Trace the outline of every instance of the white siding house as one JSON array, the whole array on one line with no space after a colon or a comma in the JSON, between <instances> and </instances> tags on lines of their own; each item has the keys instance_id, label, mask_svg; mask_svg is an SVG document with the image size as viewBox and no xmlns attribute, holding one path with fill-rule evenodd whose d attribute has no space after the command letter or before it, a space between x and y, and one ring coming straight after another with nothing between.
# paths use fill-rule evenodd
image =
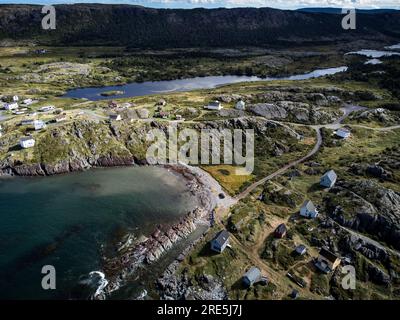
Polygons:
<instances>
[{"instance_id":1,"label":"white siding house","mask_svg":"<svg viewBox=\"0 0 400 320\"><path fill-rule=\"evenodd\" d=\"M40 130L46 128L46 125L44 121L40 120L34 120L33 125L35 130Z\"/></svg>"},{"instance_id":2,"label":"white siding house","mask_svg":"<svg viewBox=\"0 0 400 320\"><path fill-rule=\"evenodd\" d=\"M236 103L235 108L238 110L242 110L244 111L246 106L245 102L242 100L240 100Z\"/></svg>"},{"instance_id":3,"label":"white siding house","mask_svg":"<svg viewBox=\"0 0 400 320\"><path fill-rule=\"evenodd\" d=\"M242 279L244 284L248 287L249 287L261 281L263 277L262 278L262 274L259 268L253 266L246 272Z\"/></svg>"},{"instance_id":4,"label":"white siding house","mask_svg":"<svg viewBox=\"0 0 400 320\"><path fill-rule=\"evenodd\" d=\"M333 271L340 265L341 261L341 259L336 255L327 249L323 247L320 251L317 259L315 265L318 269L327 274Z\"/></svg>"},{"instance_id":5,"label":"white siding house","mask_svg":"<svg viewBox=\"0 0 400 320\"><path fill-rule=\"evenodd\" d=\"M334 170L330 170L323 175L320 180L320 185L324 187L329 188L333 187L335 184L337 179L337 175Z\"/></svg>"},{"instance_id":6,"label":"white siding house","mask_svg":"<svg viewBox=\"0 0 400 320\"><path fill-rule=\"evenodd\" d=\"M28 148L34 147L35 143L35 140L31 137L24 137L20 139L20 146L25 149Z\"/></svg>"},{"instance_id":7,"label":"white siding house","mask_svg":"<svg viewBox=\"0 0 400 320\"><path fill-rule=\"evenodd\" d=\"M295 252L299 255L304 255L307 251L307 250L306 246L302 245L300 245L295 248Z\"/></svg>"},{"instance_id":8,"label":"white siding house","mask_svg":"<svg viewBox=\"0 0 400 320\"><path fill-rule=\"evenodd\" d=\"M345 139L349 138L351 135L351 134L350 130L349 130L345 128L339 128L339 129L335 131L335 135L340 138Z\"/></svg>"},{"instance_id":9,"label":"white siding house","mask_svg":"<svg viewBox=\"0 0 400 320\"><path fill-rule=\"evenodd\" d=\"M217 234L211 242L211 249L216 252L221 253L225 250L226 247L229 243L229 234L226 230L222 230Z\"/></svg>"},{"instance_id":10,"label":"white siding house","mask_svg":"<svg viewBox=\"0 0 400 320\"><path fill-rule=\"evenodd\" d=\"M206 109L211 110L219 110L223 109L222 104L218 101L213 101L215 102L211 102L207 105L203 107Z\"/></svg>"},{"instance_id":11,"label":"white siding house","mask_svg":"<svg viewBox=\"0 0 400 320\"><path fill-rule=\"evenodd\" d=\"M300 210L300 215L304 217L309 218L315 219L318 215L319 213L312 201L308 200L306 201L305 201Z\"/></svg>"},{"instance_id":12,"label":"white siding house","mask_svg":"<svg viewBox=\"0 0 400 320\"><path fill-rule=\"evenodd\" d=\"M121 121L122 119L121 115L119 114L111 114L109 117L110 121Z\"/></svg>"},{"instance_id":13,"label":"white siding house","mask_svg":"<svg viewBox=\"0 0 400 320\"><path fill-rule=\"evenodd\" d=\"M8 103L4 105L4 108L7 110L14 110L19 108L18 103L14 102L15 103Z\"/></svg>"},{"instance_id":14,"label":"white siding house","mask_svg":"<svg viewBox=\"0 0 400 320\"><path fill-rule=\"evenodd\" d=\"M52 105L47 105L49 106L44 106L39 109L39 111L44 112L46 112L54 110L56 108Z\"/></svg>"},{"instance_id":15,"label":"white siding house","mask_svg":"<svg viewBox=\"0 0 400 320\"><path fill-rule=\"evenodd\" d=\"M23 100L23 104L27 105L31 105L33 102L33 100L29 98L30 99L27 99Z\"/></svg>"}]
</instances>

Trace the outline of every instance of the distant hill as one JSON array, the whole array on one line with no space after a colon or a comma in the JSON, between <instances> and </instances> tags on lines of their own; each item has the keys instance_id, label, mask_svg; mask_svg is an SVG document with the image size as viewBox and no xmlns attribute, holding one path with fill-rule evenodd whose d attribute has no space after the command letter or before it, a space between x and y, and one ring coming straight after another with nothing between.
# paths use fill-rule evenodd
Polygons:
<instances>
[{"instance_id":1,"label":"distant hill","mask_svg":"<svg viewBox=\"0 0 400 320\"><path fill-rule=\"evenodd\" d=\"M337 14L341 14L342 12L342 8L301 8L296 10L296 11L312 13L322 13ZM357 13L368 14L373 14L392 13L399 12L399 10L391 9L357 9L356 11Z\"/></svg>"},{"instance_id":2,"label":"distant hill","mask_svg":"<svg viewBox=\"0 0 400 320\"><path fill-rule=\"evenodd\" d=\"M362 39L371 40L395 41L400 39L400 12L391 12L362 15L357 20L358 30L350 31L343 30L341 26L342 17L334 14L279 10L270 8L200 9L157 9L126 5L76 4L72 5L57 5L57 30L41 30L41 6L29 5L0 5L0 39L28 40L44 45L92 45L127 46L140 48L205 47L264 46L295 44L319 44Z\"/></svg>"}]
</instances>

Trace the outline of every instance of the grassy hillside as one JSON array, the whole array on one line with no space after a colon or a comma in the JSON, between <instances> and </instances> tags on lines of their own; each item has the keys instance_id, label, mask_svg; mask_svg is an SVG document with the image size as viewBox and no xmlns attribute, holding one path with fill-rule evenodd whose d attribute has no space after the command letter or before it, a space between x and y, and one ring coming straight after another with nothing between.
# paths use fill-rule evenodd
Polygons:
<instances>
[{"instance_id":1,"label":"grassy hillside","mask_svg":"<svg viewBox=\"0 0 400 320\"><path fill-rule=\"evenodd\" d=\"M344 31L341 26L342 16L325 13L311 13L295 11L287 11L267 8L203 9L182 10L178 9L153 9L136 6L120 5L75 4L73 5L56 5L57 19L57 30L41 30L41 6L23 5L0 5L0 39L26 40L43 44L58 45L126 45L143 48L148 47L156 48L177 47L205 47L261 46L294 43L330 43L340 40L368 39L391 40L400 38L399 13L359 14L357 31Z\"/></svg>"}]
</instances>

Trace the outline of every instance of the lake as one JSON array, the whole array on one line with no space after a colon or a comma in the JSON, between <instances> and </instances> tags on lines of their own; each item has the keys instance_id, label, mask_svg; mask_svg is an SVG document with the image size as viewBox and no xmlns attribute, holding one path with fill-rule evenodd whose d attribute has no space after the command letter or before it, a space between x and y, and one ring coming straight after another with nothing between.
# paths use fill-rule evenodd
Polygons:
<instances>
[{"instance_id":1,"label":"lake","mask_svg":"<svg viewBox=\"0 0 400 320\"><path fill-rule=\"evenodd\" d=\"M211 89L223 85L244 82L263 81L286 80L303 80L320 77L346 71L347 67L343 66L334 68L318 69L308 73L283 77L272 77L262 78L254 76L216 76L198 77L187 79L183 79L164 81L151 81L139 83L130 83L125 85L117 86L94 87L88 88L81 88L69 90L63 97L66 98L74 98L78 99L83 98L94 101L101 100L109 100L115 98L126 98L147 95L174 92L180 92L201 89ZM102 96L101 93L110 91L123 91L123 94L112 96Z\"/></svg>"},{"instance_id":2,"label":"lake","mask_svg":"<svg viewBox=\"0 0 400 320\"><path fill-rule=\"evenodd\" d=\"M186 213L197 205L197 199L188 191L184 180L163 168L155 167L129 167L125 168L95 169L85 172L66 175L40 178L0 178L0 299L44 299L87 298L76 291L78 283L92 271L101 270L101 250L119 235L131 232L138 236L150 234L158 224L176 222ZM57 290L42 290L41 285L41 268L45 265L54 265L57 273Z\"/></svg>"},{"instance_id":3,"label":"lake","mask_svg":"<svg viewBox=\"0 0 400 320\"><path fill-rule=\"evenodd\" d=\"M394 56L400 56L400 53L392 51L388 51L372 50L363 49L363 50L352 52L347 53L347 55L360 55L365 56L369 58L378 58Z\"/></svg>"}]
</instances>

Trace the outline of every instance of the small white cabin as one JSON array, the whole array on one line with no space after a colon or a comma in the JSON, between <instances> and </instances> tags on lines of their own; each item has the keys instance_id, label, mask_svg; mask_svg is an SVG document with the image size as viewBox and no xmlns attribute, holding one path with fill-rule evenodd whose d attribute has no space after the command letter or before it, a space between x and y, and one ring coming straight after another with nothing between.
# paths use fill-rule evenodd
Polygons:
<instances>
[{"instance_id":1,"label":"small white cabin","mask_svg":"<svg viewBox=\"0 0 400 320\"><path fill-rule=\"evenodd\" d=\"M52 105L47 105L49 106L44 106L39 109L39 111L44 112L46 112L54 110L56 108Z\"/></svg>"},{"instance_id":2,"label":"small white cabin","mask_svg":"<svg viewBox=\"0 0 400 320\"><path fill-rule=\"evenodd\" d=\"M39 130L46 128L46 125L44 121L40 120L34 120L33 123L34 128L36 131Z\"/></svg>"},{"instance_id":3,"label":"small white cabin","mask_svg":"<svg viewBox=\"0 0 400 320\"><path fill-rule=\"evenodd\" d=\"M211 110L219 110L223 109L223 108L222 104L218 101L213 101L215 102L211 102L207 105L203 107L206 109Z\"/></svg>"},{"instance_id":4,"label":"small white cabin","mask_svg":"<svg viewBox=\"0 0 400 320\"><path fill-rule=\"evenodd\" d=\"M305 201L300 210L300 215L304 217L309 218L315 219L317 217L319 213L315 206L311 200L306 200L308 201Z\"/></svg>"},{"instance_id":5,"label":"small white cabin","mask_svg":"<svg viewBox=\"0 0 400 320\"><path fill-rule=\"evenodd\" d=\"M122 116L119 114L111 114L109 117L110 121L120 121L122 120Z\"/></svg>"},{"instance_id":6,"label":"small white cabin","mask_svg":"<svg viewBox=\"0 0 400 320\"><path fill-rule=\"evenodd\" d=\"M235 108L235 109L239 110L243 110L244 111L246 106L245 102L242 100L240 100L236 103Z\"/></svg>"},{"instance_id":7,"label":"small white cabin","mask_svg":"<svg viewBox=\"0 0 400 320\"><path fill-rule=\"evenodd\" d=\"M35 143L35 139L34 141L33 137L24 137L20 139L20 146L25 149L28 148L34 147Z\"/></svg>"},{"instance_id":8,"label":"small white cabin","mask_svg":"<svg viewBox=\"0 0 400 320\"><path fill-rule=\"evenodd\" d=\"M214 252L222 253L228 245L229 243L229 234L226 230L222 230L212 239L211 244L211 250L216 251Z\"/></svg>"},{"instance_id":9,"label":"small white cabin","mask_svg":"<svg viewBox=\"0 0 400 320\"><path fill-rule=\"evenodd\" d=\"M335 135L340 138L343 139L348 139L351 135L351 134L350 130L349 130L345 128L339 128L339 129L335 131Z\"/></svg>"},{"instance_id":10,"label":"small white cabin","mask_svg":"<svg viewBox=\"0 0 400 320\"><path fill-rule=\"evenodd\" d=\"M320 185L324 187L329 188L333 187L335 184L337 179L337 175L334 170L330 170L323 175L320 180Z\"/></svg>"},{"instance_id":11,"label":"small white cabin","mask_svg":"<svg viewBox=\"0 0 400 320\"><path fill-rule=\"evenodd\" d=\"M19 108L18 103L14 102L15 103L8 103L4 105L4 108L7 110L14 110Z\"/></svg>"},{"instance_id":12,"label":"small white cabin","mask_svg":"<svg viewBox=\"0 0 400 320\"><path fill-rule=\"evenodd\" d=\"M31 105L33 102L33 100L29 98L24 100L23 99L23 104L26 105Z\"/></svg>"}]
</instances>

